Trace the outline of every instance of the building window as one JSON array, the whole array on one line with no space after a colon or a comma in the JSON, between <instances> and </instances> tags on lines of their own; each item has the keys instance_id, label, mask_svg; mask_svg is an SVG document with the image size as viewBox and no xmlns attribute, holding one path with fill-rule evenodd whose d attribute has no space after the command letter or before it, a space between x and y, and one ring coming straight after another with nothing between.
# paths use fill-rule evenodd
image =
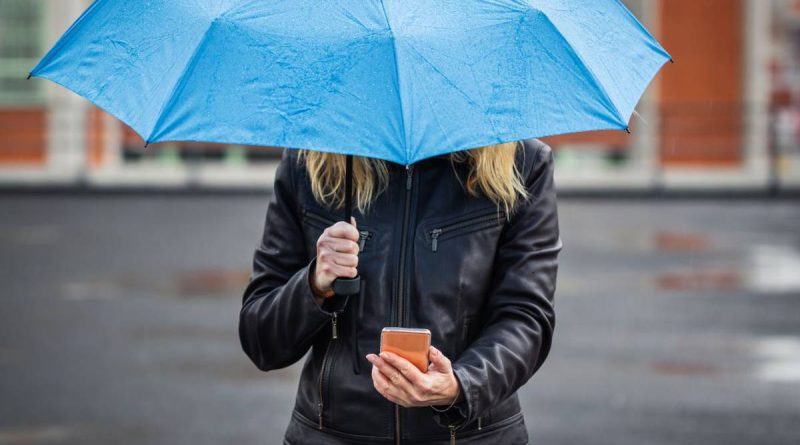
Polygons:
<instances>
[{"instance_id":1,"label":"building window","mask_svg":"<svg viewBox=\"0 0 800 445\"><path fill-rule=\"evenodd\" d=\"M623 2L628 9L638 18L640 22L645 23L644 19L645 19L644 15L645 11L644 4L645 0L623 0Z\"/></svg>"},{"instance_id":2,"label":"building window","mask_svg":"<svg viewBox=\"0 0 800 445\"><path fill-rule=\"evenodd\" d=\"M26 80L27 75L31 68L37 63L42 51L42 37L44 25L44 0L1 0L0 5L0 105L10 105L39 103L43 100L40 86L42 82L33 82Z\"/></svg>"},{"instance_id":3,"label":"building window","mask_svg":"<svg viewBox=\"0 0 800 445\"><path fill-rule=\"evenodd\" d=\"M777 0L772 3L772 50L770 66L772 76L770 97L772 141L774 153L777 158L777 176L800 178L800 1Z\"/></svg>"}]
</instances>

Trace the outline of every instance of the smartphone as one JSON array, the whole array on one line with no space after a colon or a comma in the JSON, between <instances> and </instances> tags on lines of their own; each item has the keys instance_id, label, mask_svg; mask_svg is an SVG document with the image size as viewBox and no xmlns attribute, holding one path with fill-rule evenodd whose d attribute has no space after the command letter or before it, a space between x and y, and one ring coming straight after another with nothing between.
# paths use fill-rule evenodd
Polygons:
<instances>
[{"instance_id":1,"label":"smartphone","mask_svg":"<svg viewBox=\"0 0 800 445\"><path fill-rule=\"evenodd\" d=\"M381 334L380 352L386 351L394 353L406 359L417 367L421 372L426 373L428 369L429 361L429 352L431 341L431 333L429 329L419 328L395 327L383 327Z\"/></svg>"}]
</instances>

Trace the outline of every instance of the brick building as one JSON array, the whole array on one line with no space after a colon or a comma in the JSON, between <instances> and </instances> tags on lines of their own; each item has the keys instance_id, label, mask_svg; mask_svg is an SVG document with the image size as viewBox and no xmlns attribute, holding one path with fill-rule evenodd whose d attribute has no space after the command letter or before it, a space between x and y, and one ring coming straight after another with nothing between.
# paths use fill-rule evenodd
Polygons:
<instances>
[{"instance_id":1,"label":"brick building","mask_svg":"<svg viewBox=\"0 0 800 445\"><path fill-rule=\"evenodd\" d=\"M680 188L766 188L772 179L789 188L800 184L800 0L626 0L631 9L673 55L677 63L666 66L646 94L632 122L632 135L621 132L597 132L548 139L556 149L559 187ZM141 140L121 123L65 89L41 79L24 80L28 71L90 2L86 0L2 0L0 8L0 184L85 182L98 185L152 185L181 187L190 184L218 186L270 186L273 165L276 149L192 143L150 145L146 150Z\"/></svg>"}]
</instances>

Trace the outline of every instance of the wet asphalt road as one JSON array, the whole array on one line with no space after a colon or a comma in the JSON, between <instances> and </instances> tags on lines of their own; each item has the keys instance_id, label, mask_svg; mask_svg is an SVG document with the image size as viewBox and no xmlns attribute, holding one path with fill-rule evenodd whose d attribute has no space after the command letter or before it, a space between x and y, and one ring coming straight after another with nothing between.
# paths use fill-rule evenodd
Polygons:
<instances>
[{"instance_id":1,"label":"wet asphalt road","mask_svg":"<svg viewBox=\"0 0 800 445\"><path fill-rule=\"evenodd\" d=\"M256 370L241 351L236 330L241 293L249 275L251 256L263 224L267 196L53 195L0 195L0 444L166 444L279 443L289 418L302 360L289 368L264 374ZM544 366L520 391L533 444L800 444L800 203L796 201L645 201L564 199L559 203L563 247L556 298L557 324L553 351Z\"/></svg>"}]
</instances>

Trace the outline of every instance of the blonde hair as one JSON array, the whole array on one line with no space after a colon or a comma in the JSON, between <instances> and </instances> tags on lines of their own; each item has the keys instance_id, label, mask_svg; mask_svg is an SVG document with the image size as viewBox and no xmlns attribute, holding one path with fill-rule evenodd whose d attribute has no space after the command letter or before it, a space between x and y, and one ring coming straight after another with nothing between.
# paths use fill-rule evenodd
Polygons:
<instances>
[{"instance_id":1,"label":"blonde hair","mask_svg":"<svg viewBox=\"0 0 800 445\"><path fill-rule=\"evenodd\" d=\"M519 140L450 153L450 162L468 162L468 174L466 182L462 184L470 195L478 197L480 192L498 205L503 207L508 217L517 200L528 196L515 160L517 150L522 148ZM308 150L299 150L298 161L305 159L306 167L311 184L312 192L318 202L340 209L344 203L345 155ZM385 161L373 158L353 156L353 206L364 214L372 201L388 187L389 172Z\"/></svg>"}]
</instances>

